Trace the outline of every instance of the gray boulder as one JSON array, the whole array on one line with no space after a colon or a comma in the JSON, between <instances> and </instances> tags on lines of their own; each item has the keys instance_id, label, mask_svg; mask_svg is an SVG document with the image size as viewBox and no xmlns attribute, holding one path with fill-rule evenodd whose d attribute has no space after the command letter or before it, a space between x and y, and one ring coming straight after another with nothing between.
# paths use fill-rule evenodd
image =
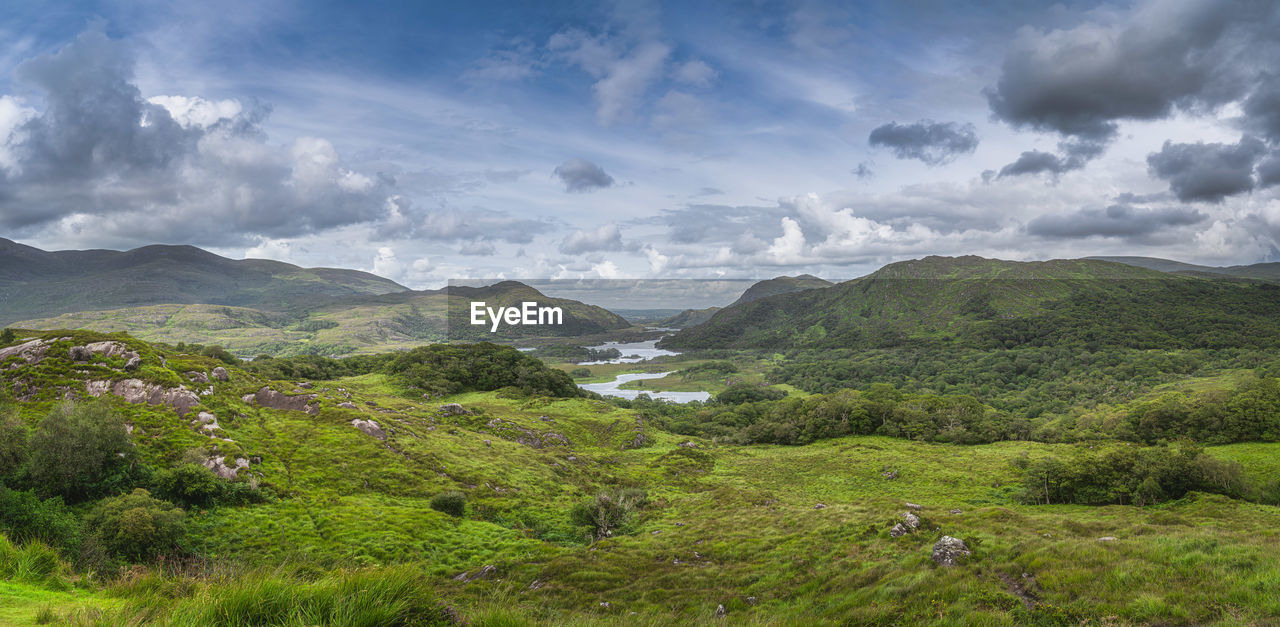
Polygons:
<instances>
[{"instance_id":1,"label":"gray boulder","mask_svg":"<svg viewBox=\"0 0 1280 627\"><path fill-rule=\"evenodd\" d=\"M374 437L380 440L386 440L387 436L384 430L379 424L372 420L354 419L351 422L352 425L369 436Z\"/></svg>"},{"instance_id":2,"label":"gray boulder","mask_svg":"<svg viewBox=\"0 0 1280 627\"><path fill-rule=\"evenodd\" d=\"M212 371L212 378L218 381L229 381L229 375L227 370L223 367L219 366L220 367L215 367Z\"/></svg>"},{"instance_id":3,"label":"gray boulder","mask_svg":"<svg viewBox=\"0 0 1280 627\"><path fill-rule=\"evenodd\" d=\"M184 374L191 381L197 383L209 383L209 378L204 372L196 371L189 371Z\"/></svg>"},{"instance_id":4,"label":"gray boulder","mask_svg":"<svg viewBox=\"0 0 1280 627\"><path fill-rule=\"evenodd\" d=\"M92 353L84 346L72 346L69 350L69 358L75 362L87 362L91 357Z\"/></svg>"},{"instance_id":5,"label":"gray boulder","mask_svg":"<svg viewBox=\"0 0 1280 627\"><path fill-rule=\"evenodd\" d=\"M131 371L135 370L141 366L142 361L140 356L132 356L127 362L123 368L127 371Z\"/></svg>"},{"instance_id":6,"label":"gray boulder","mask_svg":"<svg viewBox=\"0 0 1280 627\"><path fill-rule=\"evenodd\" d=\"M965 543L960 539L944 535L934 545L931 556L933 561L940 566L950 567L956 565L960 559L971 555L971 552Z\"/></svg>"}]
</instances>

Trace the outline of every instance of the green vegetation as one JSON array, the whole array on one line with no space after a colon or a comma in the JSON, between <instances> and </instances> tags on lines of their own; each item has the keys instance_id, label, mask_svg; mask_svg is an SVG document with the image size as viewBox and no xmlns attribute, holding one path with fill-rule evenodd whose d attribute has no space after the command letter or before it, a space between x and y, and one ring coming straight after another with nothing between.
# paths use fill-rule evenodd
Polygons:
<instances>
[{"instance_id":1,"label":"green vegetation","mask_svg":"<svg viewBox=\"0 0 1280 627\"><path fill-rule=\"evenodd\" d=\"M466 497L464 493L455 490L451 490L437 495L431 499L430 504L431 509L456 517L463 517L466 513Z\"/></svg>"}]
</instances>

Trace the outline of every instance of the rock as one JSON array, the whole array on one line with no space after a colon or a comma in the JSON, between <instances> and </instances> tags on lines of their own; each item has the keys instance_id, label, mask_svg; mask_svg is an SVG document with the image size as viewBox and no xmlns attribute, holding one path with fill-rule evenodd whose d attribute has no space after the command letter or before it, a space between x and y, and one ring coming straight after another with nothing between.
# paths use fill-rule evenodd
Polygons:
<instances>
[{"instance_id":1,"label":"rock","mask_svg":"<svg viewBox=\"0 0 1280 627\"><path fill-rule=\"evenodd\" d=\"M611 606L610 602L605 601L599 603L599 607L603 609L609 609L612 607Z\"/></svg>"},{"instance_id":2,"label":"rock","mask_svg":"<svg viewBox=\"0 0 1280 627\"><path fill-rule=\"evenodd\" d=\"M900 522L895 524L890 530L891 537L900 537L907 534L912 533L919 529L920 525L920 521L918 517L910 512L904 512L900 515L904 519Z\"/></svg>"},{"instance_id":3,"label":"rock","mask_svg":"<svg viewBox=\"0 0 1280 627\"><path fill-rule=\"evenodd\" d=\"M882 473L882 477L886 479L892 480L897 478L898 474L896 470L892 470Z\"/></svg>"},{"instance_id":4,"label":"rock","mask_svg":"<svg viewBox=\"0 0 1280 627\"><path fill-rule=\"evenodd\" d=\"M749 605L753 606L757 604L757 598L754 596L749 596L745 598L745 602Z\"/></svg>"},{"instance_id":5,"label":"rock","mask_svg":"<svg viewBox=\"0 0 1280 627\"><path fill-rule=\"evenodd\" d=\"M88 350L90 353L100 355L107 358L118 356L124 356L130 351L127 346L119 342L111 341L105 341L87 344L84 348Z\"/></svg>"},{"instance_id":6,"label":"rock","mask_svg":"<svg viewBox=\"0 0 1280 627\"><path fill-rule=\"evenodd\" d=\"M534 581L532 581L528 587L528 590L536 590L540 589L545 586L545 582L536 578Z\"/></svg>"},{"instance_id":7,"label":"rock","mask_svg":"<svg viewBox=\"0 0 1280 627\"><path fill-rule=\"evenodd\" d=\"M214 414L207 412L200 412L195 420L191 421L193 425L199 425L202 431L211 431L215 429L221 429Z\"/></svg>"},{"instance_id":8,"label":"rock","mask_svg":"<svg viewBox=\"0 0 1280 627\"><path fill-rule=\"evenodd\" d=\"M910 512L903 512L901 515L905 524L914 531L920 527L920 521L918 517Z\"/></svg>"},{"instance_id":9,"label":"rock","mask_svg":"<svg viewBox=\"0 0 1280 627\"><path fill-rule=\"evenodd\" d=\"M184 374L191 381L197 383L209 383L209 378L204 372L196 371L189 371Z\"/></svg>"},{"instance_id":10,"label":"rock","mask_svg":"<svg viewBox=\"0 0 1280 627\"><path fill-rule=\"evenodd\" d=\"M485 440L483 440L483 444L487 447L491 447L492 445L491 441L487 439Z\"/></svg>"},{"instance_id":11,"label":"rock","mask_svg":"<svg viewBox=\"0 0 1280 627\"><path fill-rule=\"evenodd\" d=\"M0 365L10 358L16 356L21 357L24 363L20 364L15 362L9 369L14 369L23 365L34 365L40 363L46 354L51 343L47 343L43 340L38 339L34 339L21 344L2 349L0 349Z\"/></svg>"},{"instance_id":12,"label":"rock","mask_svg":"<svg viewBox=\"0 0 1280 627\"><path fill-rule=\"evenodd\" d=\"M211 373L213 379L224 382L229 380L229 375L227 370L223 367L219 366L214 368Z\"/></svg>"},{"instance_id":13,"label":"rock","mask_svg":"<svg viewBox=\"0 0 1280 627\"><path fill-rule=\"evenodd\" d=\"M207 468L214 472L214 474L223 479L232 480L236 478L240 469L249 467L246 459L243 465L238 462L242 461L238 458L234 467L224 464L225 456L209 457L203 464Z\"/></svg>"},{"instance_id":14,"label":"rock","mask_svg":"<svg viewBox=\"0 0 1280 627\"><path fill-rule=\"evenodd\" d=\"M78 363L87 362L91 358L92 354L85 346L72 346L69 350L69 355L70 359Z\"/></svg>"},{"instance_id":15,"label":"rock","mask_svg":"<svg viewBox=\"0 0 1280 627\"><path fill-rule=\"evenodd\" d=\"M134 356L129 359L123 368L127 371L132 371L136 369L141 366L142 361L139 356Z\"/></svg>"},{"instance_id":16,"label":"rock","mask_svg":"<svg viewBox=\"0 0 1280 627\"><path fill-rule=\"evenodd\" d=\"M359 408L356 405L350 402L342 402L337 405L337 407L346 409L350 409L354 410Z\"/></svg>"},{"instance_id":17,"label":"rock","mask_svg":"<svg viewBox=\"0 0 1280 627\"><path fill-rule=\"evenodd\" d=\"M718 604L714 614L714 618L725 618L727 614L727 610L725 608L722 604Z\"/></svg>"},{"instance_id":18,"label":"rock","mask_svg":"<svg viewBox=\"0 0 1280 627\"><path fill-rule=\"evenodd\" d=\"M496 568L491 565L485 565L478 571L474 575L469 572L464 572L454 577L454 580L466 583L473 581L490 579L496 572Z\"/></svg>"},{"instance_id":19,"label":"rock","mask_svg":"<svg viewBox=\"0 0 1280 627\"><path fill-rule=\"evenodd\" d=\"M386 440L387 436L385 432L378 423L372 420L354 419L350 423L364 433L380 440Z\"/></svg>"},{"instance_id":20,"label":"rock","mask_svg":"<svg viewBox=\"0 0 1280 627\"><path fill-rule=\"evenodd\" d=\"M961 558L971 555L971 552L965 543L960 539L944 535L934 545L931 556L933 561L940 566L946 566L948 567L956 565Z\"/></svg>"},{"instance_id":21,"label":"rock","mask_svg":"<svg viewBox=\"0 0 1280 627\"><path fill-rule=\"evenodd\" d=\"M464 415L473 413L457 403L449 403L438 407L438 410L446 415Z\"/></svg>"},{"instance_id":22,"label":"rock","mask_svg":"<svg viewBox=\"0 0 1280 627\"><path fill-rule=\"evenodd\" d=\"M687 441L677 445L678 447L685 448L699 448L699 445L696 443L691 441Z\"/></svg>"},{"instance_id":23,"label":"rock","mask_svg":"<svg viewBox=\"0 0 1280 627\"><path fill-rule=\"evenodd\" d=\"M908 509L919 511L923 509L921 505L909 502L906 502L905 505Z\"/></svg>"},{"instance_id":24,"label":"rock","mask_svg":"<svg viewBox=\"0 0 1280 627\"><path fill-rule=\"evenodd\" d=\"M813 509L817 510L826 509L827 507L828 506L822 503L818 503L813 506Z\"/></svg>"},{"instance_id":25,"label":"rock","mask_svg":"<svg viewBox=\"0 0 1280 627\"><path fill-rule=\"evenodd\" d=\"M314 416L320 413L319 406L313 402L317 399L317 394L295 395L291 396L280 393L268 387L263 387L255 395L246 395L244 399L255 401L258 405L275 409L301 411ZM216 368L214 374L217 379Z\"/></svg>"},{"instance_id":26,"label":"rock","mask_svg":"<svg viewBox=\"0 0 1280 627\"><path fill-rule=\"evenodd\" d=\"M954 509L949 510L950 515L951 514L961 514L962 510L958 508Z\"/></svg>"},{"instance_id":27,"label":"rock","mask_svg":"<svg viewBox=\"0 0 1280 627\"><path fill-rule=\"evenodd\" d=\"M314 385L310 382L301 382L297 384L297 387L304 389L311 389Z\"/></svg>"},{"instance_id":28,"label":"rock","mask_svg":"<svg viewBox=\"0 0 1280 627\"><path fill-rule=\"evenodd\" d=\"M174 409L180 416L184 416L200 403L199 396L185 387L165 388L155 384L149 384L137 379L127 379L119 381L86 381L85 386L89 395L96 397L109 393L131 403L146 403L150 405L166 405Z\"/></svg>"},{"instance_id":29,"label":"rock","mask_svg":"<svg viewBox=\"0 0 1280 627\"><path fill-rule=\"evenodd\" d=\"M1112 542L1117 540L1117 538L1112 536L1106 536L1098 538L1098 541L1103 542Z\"/></svg>"},{"instance_id":30,"label":"rock","mask_svg":"<svg viewBox=\"0 0 1280 627\"><path fill-rule=\"evenodd\" d=\"M634 438L629 442L623 445L622 449L635 449L644 447L648 444L648 440L646 436L642 434L636 434Z\"/></svg>"}]
</instances>

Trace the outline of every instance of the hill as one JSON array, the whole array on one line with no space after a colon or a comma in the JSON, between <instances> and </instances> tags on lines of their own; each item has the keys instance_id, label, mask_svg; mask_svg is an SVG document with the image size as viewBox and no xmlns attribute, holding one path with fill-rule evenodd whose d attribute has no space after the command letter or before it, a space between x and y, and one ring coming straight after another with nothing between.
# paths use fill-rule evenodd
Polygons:
<instances>
[{"instance_id":1,"label":"hill","mask_svg":"<svg viewBox=\"0 0 1280 627\"><path fill-rule=\"evenodd\" d=\"M701 324L709 320L714 314L722 309L722 307L711 307L703 309L687 309L667 318L658 321L655 326L666 328L681 329Z\"/></svg>"},{"instance_id":2,"label":"hill","mask_svg":"<svg viewBox=\"0 0 1280 627\"><path fill-rule=\"evenodd\" d=\"M723 309L702 325L686 329L664 340L663 346L674 348L879 348L917 344L944 343L996 348L1047 344L1100 346L1209 348L1227 346L1280 346L1280 288L1268 283L1228 281L1176 275L1118 263L1087 259L1017 262L970 257L933 257L891 264L870 275L829 287L762 299Z\"/></svg>"},{"instance_id":3,"label":"hill","mask_svg":"<svg viewBox=\"0 0 1280 627\"><path fill-rule=\"evenodd\" d=\"M153 342L221 345L239 356L263 354L280 355L303 354L334 355L410 348L425 343L451 339L506 340L537 336L575 336L631 327L631 323L604 309L570 300L551 298L523 284L509 281L481 288L456 287L425 291L403 291L329 299L304 311L284 313L251 308L199 304L191 305L169 304L70 313L59 316L20 321L13 325L22 328L54 328L93 330L103 332L127 332L136 337ZM530 299L546 306L563 307L566 324L554 327L503 327L496 335L469 325L469 301L484 300L491 306L511 306Z\"/></svg>"},{"instance_id":4,"label":"hill","mask_svg":"<svg viewBox=\"0 0 1280 627\"><path fill-rule=\"evenodd\" d=\"M781 276L766 280L759 281L746 290L740 297L728 306L740 305L771 296L797 292L810 289L817 289L833 286L832 282L807 274L803 274L795 277Z\"/></svg>"},{"instance_id":5,"label":"hill","mask_svg":"<svg viewBox=\"0 0 1280 627\"><path fill-rule=\"evenodd\" d=\"M277 312L295 310L340 298L401 292L409 289L387 279L360 271L329 268L304 268L277 261L255 259L231 260L192 246L153 245L126 251L97 250L48 252L0 238L0 325L26 319L51 317L66 313L177 304L227 305Z\"/></svg>"},{"instance_id":6,"label":"hill","mask_svg":"<svg viewBox=\"0 0 1280 627\"><path fill-rule=\"evenodd\" d=\"M1280 280L1280 262L1273 262L1222 267L1204 266L1157 258L1128 256L1098 256L1087 258L1119 263L1171 273L1221 275L1253 279Z\"/></svg>"}]
</instances>

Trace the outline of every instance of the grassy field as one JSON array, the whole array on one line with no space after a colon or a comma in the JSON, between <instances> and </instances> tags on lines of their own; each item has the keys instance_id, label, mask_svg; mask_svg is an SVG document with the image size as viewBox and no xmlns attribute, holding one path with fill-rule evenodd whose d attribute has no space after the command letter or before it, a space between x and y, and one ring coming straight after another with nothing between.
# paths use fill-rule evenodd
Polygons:
<instances>
[{"instance_id":1,"label":"grassy field","mask_svg":"<svg viewBox=\"0 0 1280 627\"><path fill-rule=\"evenodd\" d=\"M48 577L0 565L0 624L64 621L88 624L429 624L456 616L475 624L682 624L712 622L720 605L730 622L752 624L1174 624L1260 625L1280 623L1280 508L1198 493L1153 507L1020 504L1017 460L1069 455L1076 446L1129 446L1125 443L945 445L869 436L828 440L801 447L731 445L663 432L631 412L599 400L509 396L502 392L476 392L429 400L409 394L387 375L374 374L327 381L263 381L234 368L230 382L216 382L200 404L220 417L219 441L200 435L166 408L115 402L130 418L146 460L178 460L194 449L256 458L250 472L280 495L269 503L189 510L190 547L207 558L197 565L141 567L120 578L66 572ZM643 489L648 503L612 536L596 541L570 518L573 507L603 490ZM1214 456L1239 462L1256 478L1274 478L1280 470L1280 444L1238 444L1207 449ZM272 410L241 398L266 384L285 393L317 393L320 413ZM974 553L954 568L935 567L929 552L943 534L963 539ZM167 367L145 366L139 375L163 383L187 368L211 368L210 359L170 355ZM73 384L76 372L50 362L23 371L55 388ZM466 515L458 519L430 508L431 498L448 489L466 494ZM911 502L920 505L921 529L896 539L888 532ZM384 442L353 427L352 420L375 420L389 435ZM29 419L55 402L52 396L23 405ZM86 366L107 373L114 362ZM458 402L465 414L443 408Z\"/></svg>"}]
</instances>

